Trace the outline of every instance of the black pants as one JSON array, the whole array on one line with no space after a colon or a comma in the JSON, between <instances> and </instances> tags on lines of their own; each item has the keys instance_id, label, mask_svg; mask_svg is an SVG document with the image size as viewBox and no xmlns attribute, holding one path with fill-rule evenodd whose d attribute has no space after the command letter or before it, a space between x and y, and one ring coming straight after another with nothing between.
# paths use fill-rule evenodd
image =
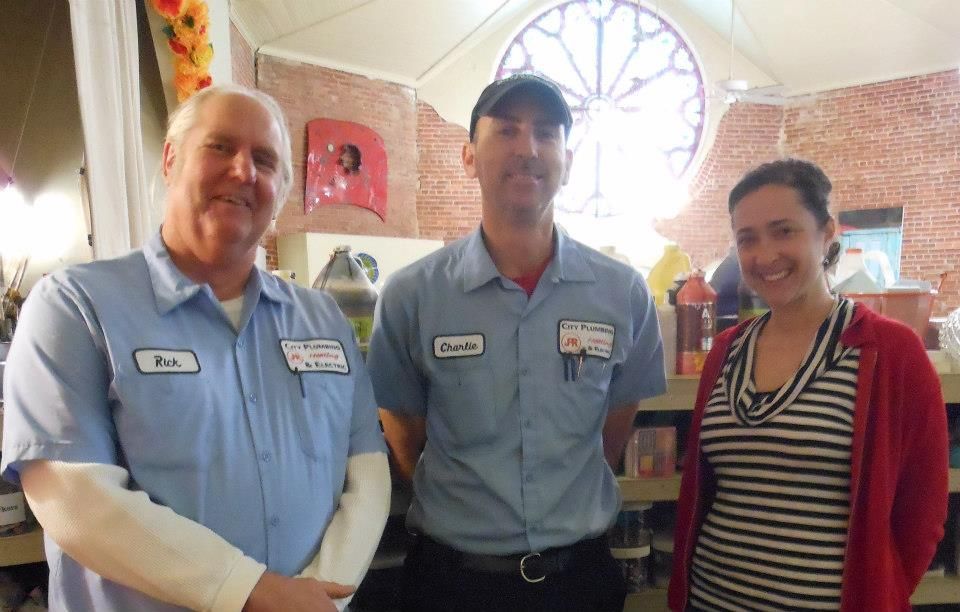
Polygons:
<instances>
[{"instance_id":1,"label":"black pants","mask_svg":"<svg viewBox=\"0 0 960 612\"><path fill-rule=\"evenodd\" d=\"M622 612L626 593L626 587L620 568L601 539L598 544L578 553L561 572L547 576L542 582L530 584L518 574L505 574L474 571L464 569L450 559L424 553L421 539L417 540L408 552L404 566L404 580L402 588L402 612Z\"/></svg>"}]
</instances>

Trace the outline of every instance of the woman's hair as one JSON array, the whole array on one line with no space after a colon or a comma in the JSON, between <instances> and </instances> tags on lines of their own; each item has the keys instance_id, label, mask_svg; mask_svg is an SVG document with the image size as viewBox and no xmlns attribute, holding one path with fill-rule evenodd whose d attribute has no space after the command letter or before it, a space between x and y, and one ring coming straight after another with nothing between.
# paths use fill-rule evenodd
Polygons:
<instances>
[{"instance_id":1,"label":"woman's hair","mask_svg":"<svg viewBox=\"0 0 960 612\"><path fill-rule=\"evenodd\" d=\"M741 199L767 185L779 185L792 188L798 193L804 206L814 217L819 228L823 228L832 217L829 211L829 198L832 188L830 180L819 166L809 161L791 158L787 158L763 164L748 172L731 190L728 200L728 209L731 215ZM836 262L839 252L839 243L834 242L831 246L823 262L825 268L832 266Z\"/></svg>"},{"instance_id":2,"label":"woman's hair","mask_svg":"<svg viewBox=\"0 0 960 612\"><path fill-rule=\"evenodd\" d=\"M829 196L832 189L832 184L824 172L814 163L798 159L787 158L763 164L747 173L730 192L728 203L728 211L732 214L737 204L746 196L767 185L781 185L795 189L800 196L803 205L814 215L819 227L823 227L831 217L829 210Z\"/></svg>"}]
</instances>

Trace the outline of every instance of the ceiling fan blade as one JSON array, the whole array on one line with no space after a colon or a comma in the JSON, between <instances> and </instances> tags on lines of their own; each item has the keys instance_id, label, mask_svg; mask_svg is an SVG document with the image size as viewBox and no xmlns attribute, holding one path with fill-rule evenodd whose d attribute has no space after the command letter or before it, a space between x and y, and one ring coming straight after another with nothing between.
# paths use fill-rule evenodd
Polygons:
<instances>
[{"instance_id":1,"label":"ceiling fan blade","mask_svg":"<svg viewBox=\"0 0 960 612\"><path fill-rule=\"evenodd\" d=\"M781 84L773 84L771 85L755 87L748 89L746 93L750 94L767 95L782 96L787 87Z\"/></svg>"},{"instance_id":2,"label":"ceiling fan blade","mask_svg":"<svg viewBox=\"0 0 960 612\"><path fill-rule=\"evenodd\" d=\"M726 92L744 92L750 89L748 81L741 79L726 79L724 80L717 81L716 85L719 90Z\"/></svg>"},{"instance_id":3,"label":"ceiling fan blade","mask_svg":"<svg viewBox=\"0 0 960 612\"><path fill-rule=\"evenodd\" d=\"M757 95L749 93L745 93L737 96L738 101L755 104L775 106L784 106L791 102L790 98L768 95Z\"/></svg>"}]
</instances>

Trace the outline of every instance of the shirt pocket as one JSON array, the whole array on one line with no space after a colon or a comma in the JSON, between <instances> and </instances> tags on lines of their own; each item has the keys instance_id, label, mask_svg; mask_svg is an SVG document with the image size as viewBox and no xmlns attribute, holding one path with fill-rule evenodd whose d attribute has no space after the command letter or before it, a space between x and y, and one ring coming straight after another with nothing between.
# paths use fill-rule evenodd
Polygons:
<instances>
[{"instance_id":1,"label":"shirt pocket","mask_svg":"<svg viewBox=\"0 0 960 612\"><path fill-rule=\"evenodd\" d=\"M585 357L576 380L559 380L559 391L561 400L549 408L554 416L554 425L560 434L576 438L582 437L584 433L589 431L606 418L608 393L613 366L609 360L595 357ZM573 364L574 371L578 368L578 360L574 357Z\"/></svg>"},{"instance_id":2,"label":"shirt pocket","mask_svg":"<svg viewBox=\"0 0 960 612\"><path fill-rule=\"evenodd\" d=\"M497 438L501 408L493 382L493 375L487 367L458 368L450 367L438 371L431 383L428 404L428 421L432 415L436 415L443 439L436 441L444 446L463 449L485 445Z\"/></svg>"},{"instance_id":3,"label":"shirt pocket","mask_svg":"<svg viewBox=\"0 0 960 612\"><path fill-rule=\"evenodd\" d=\"M136 374L118 380L118 404L114 412L114 420L122 450L130 467L205 470L220 454L219 436L225 427L211 393L209 380L205 381L196 373L159 373L150 375Z\"/></svg>"},{"instance_id":4,"label":"shirt pocket","mask_svg":"<svg viewBox=\"0 0 960 612\"><path fill-rule=\"evenodd\" d=\"M295 412L295 421L304 454L315 460L323 460L331 456L342 457L348 453L353 407L354 379L349 376L334 374L305 372L298 375L302 380L302 394L298 388L297 395L301 402L293 404Z\"/></svg>"}]
</instances>

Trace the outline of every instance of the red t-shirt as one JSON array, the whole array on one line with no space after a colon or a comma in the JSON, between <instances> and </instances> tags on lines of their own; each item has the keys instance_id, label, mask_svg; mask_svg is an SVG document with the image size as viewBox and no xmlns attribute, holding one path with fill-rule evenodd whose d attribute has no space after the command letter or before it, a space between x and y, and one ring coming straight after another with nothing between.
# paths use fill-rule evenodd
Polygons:
<instances>
[{"instance_id":1,"label":"red t-shirt","mask_svg":"<svg viewBox=\"0 0 960 612\"><path fill-rule=\"evenodd\" d=\"M540 278L552 259L552 253L533 272L520 277L511 277L511 280L518 284L525 291L529 298L535 290Z\"/></svg>"}]
</instances>

